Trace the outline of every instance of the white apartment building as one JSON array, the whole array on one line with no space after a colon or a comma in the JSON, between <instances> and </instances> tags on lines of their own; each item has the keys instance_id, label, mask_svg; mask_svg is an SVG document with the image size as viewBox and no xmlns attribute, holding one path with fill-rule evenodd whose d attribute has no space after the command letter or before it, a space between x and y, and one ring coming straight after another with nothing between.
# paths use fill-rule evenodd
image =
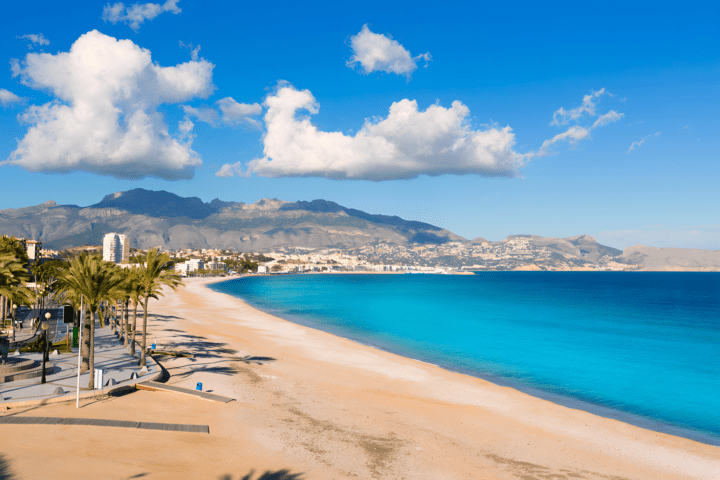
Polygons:
<instances>
[{"instance_id":1,"label":"white apartment building","mask_svg":"<svg viewBox=\"0 0 720 480\"><path fill-rule=\"evenodd\" d=\"M129 259L129 239L123 234L109 233L104 236L103 243L103 260L119 264L127 263Z\"/></svg>"},{"instance_id":2,"label":"white apartment building","mask_svg":"<svg viewBox=\"0 0 720 480\"><path fill-rule=\"evenodd\" d=\"M218 262L210 261L212 262L208 262L206 268L209 270L213 271L220 270L225 271L227 270L227 266L228 265L223 262Z\"/></svg>"},{"instance_id":3,"label":"white apartment building","mask_svg":"<svg viewBox=\"0 0 720 480\"><path fill-rule=\"evenodd\" d=\"M203 269L205 269L205 265L202 259L191 259L184 262L175 265L175 271L185 277L188 273Z\"/></svg>"}]
</instances>

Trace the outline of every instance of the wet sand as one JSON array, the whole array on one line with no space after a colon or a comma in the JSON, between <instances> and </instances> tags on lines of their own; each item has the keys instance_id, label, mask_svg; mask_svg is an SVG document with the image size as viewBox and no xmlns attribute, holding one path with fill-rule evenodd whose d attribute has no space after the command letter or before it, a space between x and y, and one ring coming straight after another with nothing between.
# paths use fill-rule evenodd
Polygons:
<instances>
[{"instance_id":1,"label":"wet sand","mask_svg":"<svg viewBox=\"0 0 720 480\"><path fill-rule=\"evenodd\" d=\"M178 394L141 391L100 401L84 402L79 410L72 404L52 405L0 412L4 415L76 417L210 425L210 434L152 431L122 428L51 425L0 425L0 456L14 478L214 478L254 480L261 477L285 480L361 478L406 479L715 479L720 478L720 449L683 438L659 433L548 402L506 387L382 351L264 314L239 300L203 287L210 280L190 279L184 288L150 303L149 342L156 341L159 349L195 354L195 358L156 356L171 375L169 384L191 388L202 381L204 390L237 399L229 404L217 403Z\"/></svg>"}]
</instances>

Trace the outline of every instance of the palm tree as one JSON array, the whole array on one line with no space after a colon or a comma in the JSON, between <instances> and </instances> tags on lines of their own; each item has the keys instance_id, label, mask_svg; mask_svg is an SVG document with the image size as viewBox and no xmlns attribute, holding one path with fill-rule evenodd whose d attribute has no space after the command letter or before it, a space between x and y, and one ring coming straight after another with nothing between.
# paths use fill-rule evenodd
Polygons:
<instances>
[{"instance_id":1,"label":"palm tree","mask_svg":"<svg viewBox=\"0 0 720 480\"><path fill-rule=\"evenodd\" d=\"M27 272L27 268L18 257L8 253L0 253L0 297L2 297L2 306L1 317L4 322L7 302L14 303L26 304L30 303L32 292L25 286L25 282L29 281L29 276Z\"/></svg>"},{"instance_id":2,"label":"palm tree","mask_svg":"<svg viewBox=\"0 0 720 480\"><path fill-rule=\"evenodd\" d=\"M115 289L113 297L118 304L115 313L120 312L120 328L125 347L128 347L128 321L127 314L129 302L133 297L132 290L138 290L136 276L133 269L122 269L118 272L122 277L122 283Z\"/></svg>"},{"instance_id":3,"label":"palm tree","mask_svg":"<svg viewBox=\"0 0 720 480\"><path fill-rule=\"evenodd\" d=\"M58 279L57 284L57 294L66 292L75 297L83 295L86 308L85 319L83 327L83 343L81 347L82 363L80 372L94 371L94 337L95 327L94 316L102 302L111 298L113 290L121 283L122 279L118 272L119 268L108 262L103 262L100 256L92 256L85 253L71 260ZM89 375L88 389L94 389L94 375Z\"/></svg>"},{"instance_id":4,"label":"palm tree","mask_svg":"<svg viewBox=\"0 0 720 480\"><path fill-rule=\"evenodd\" d=\"M146 366L147 323L148 313L148 304L150 298L156 298L163 295L160 289L164 286L168 286L174 290L182 283L180 277L174 274L173 265L173 261L167 253L160 254L156 248L149 250L145 258L145 264L138 269L141 287L141 302L144 312L143 321L142 344L140 366Z\"/></svg>"},{"instance_id":5,"label":"palm tree","mask_svg":"<svg viewBox=\"0 0 720 480\"><path fill-rule=\"evenodd\" d=\"M130 354L135 355L136 334L137 330L137 314L138 308L141 302L142 294L142 284L139 269L128 269L125 281L125 288L128 294L129 299L133 301L134 308L133 312L132 337L130 341ZM126 330L125 346L128 346L127 330L129 318L126 321L125 332Z\"/></svg>"}]
</instances>

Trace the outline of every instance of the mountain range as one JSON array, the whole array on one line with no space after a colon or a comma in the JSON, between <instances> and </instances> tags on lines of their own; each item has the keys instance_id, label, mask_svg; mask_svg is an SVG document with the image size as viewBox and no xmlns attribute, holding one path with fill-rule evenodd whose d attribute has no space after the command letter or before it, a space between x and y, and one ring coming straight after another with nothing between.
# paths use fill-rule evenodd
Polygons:
<instances>
[{"instance_id":1,"label":"mountain range","mask_svg":"<svg viewBox=\"0 0 720 480\"><path fill-rule=\"evenodd\" d=\"M60 249L82 245L99 245L107 232L123 233L129 236L132 248L159 246L170 249L191 248L218 248L260 252L282 247L319 248L323 247L352 248L375 242L385 242L398 244L427 243L441 244L451 241L466 241L450 231L422 222L404 220L396 216L374 215L323 200L288 202L275 199L262 199L255 203L227 202L216 199L207 203L196 197L181 197L170 192L136 189L107 195L96 204L85 207L73 205L59 205L52 201L25 208L0 210L0 231L7 234L40 240L47 248Z\"/></svg>"},{"instance_id":2,"label":"mountain range","mask_svg":"<svg viewBox=\"0 0 720 480\"><path fill-rule=\"evenodd\" d=\"M59 250L80 245L101 245L103 236L110 232L127 234L132 248L162 247L173 250L188 248L217 248L248 252L266 252L283 248L320 249L335 248L357 253L375 261L410 261L457 266L484 265L499 269L540 268L564 269L610 267L617 269L689 270L720 270L720 251L673 249L656 249L638 246L623 251L599 244L591 237L584 235L562 239L523 235L511 236L500 242L489 242L482 238L467 240L450 231L427 223L405 220L399 217L371 214L324 200L289 202L276 199L263 199L251 204L216 199L207 203L196 197L182 197L166 191L138 189L106 195L100 202L89 206L59 205L52 201L29 207L0 210L0 233L40 240L46 248Z\"/></svg>"}]
</instances>

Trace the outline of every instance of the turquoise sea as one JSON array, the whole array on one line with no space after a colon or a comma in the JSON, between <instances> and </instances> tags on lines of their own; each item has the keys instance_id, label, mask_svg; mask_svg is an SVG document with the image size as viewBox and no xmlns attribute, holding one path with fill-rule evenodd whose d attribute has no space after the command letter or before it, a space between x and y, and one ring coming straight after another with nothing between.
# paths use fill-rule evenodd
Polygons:
<instances>
[{"instance_id":1,"label":"turquoise sea","mask_svg":"<svg viewBox=\"0 0 720 480\"><path fill-rule=\"evenodd\" d=\"M294 322L324 330L371 346L507 385L555 402L653 429L720 446L720 273L591 272L480 272L472 276L426 275L296 275L239 278L210 286L215 290L238 297L256 307Z\"/></svg>"}]
</instances>

